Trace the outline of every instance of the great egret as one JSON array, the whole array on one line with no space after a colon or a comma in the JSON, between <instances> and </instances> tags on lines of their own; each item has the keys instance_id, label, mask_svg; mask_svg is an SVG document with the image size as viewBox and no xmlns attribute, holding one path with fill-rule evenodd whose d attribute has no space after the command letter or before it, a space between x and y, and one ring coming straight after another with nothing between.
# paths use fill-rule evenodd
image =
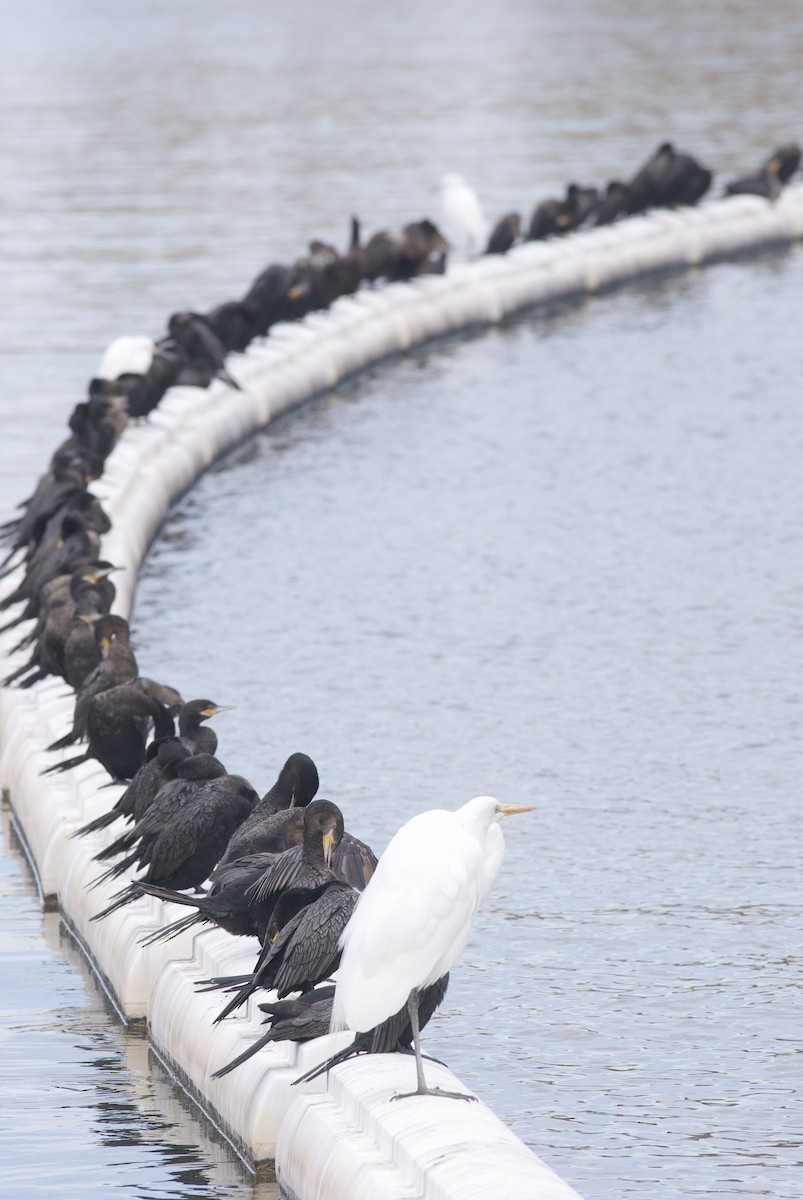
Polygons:
<instances>
[{"instance_id":1,"label":"great egret","mask_svg":"<svg viewBox=\"0 0 803 1200\"><path fill-rule=\"evenodd\" d=\"M467 1097L426 1087L419 1036L419 999L422 991L448 973L466 944L476 913L492 887L504 856L504 840L497 822L500 817L533 810L531 806L501 804L491 796L478 796L456 811L432 810L418 815L401 828L389 843L341 938L342 954L333 1006L331 1031L350 1029L360 1033L373 1029L407 1005L413 1036L417 1073L416 1093Z\"/></svg>"},{"instance_id":2,"label":"great egret","mask_svg":"<svg viewBox=\"0 0 803 1200\"><path fill-rule=\"evenodd\" d=\"M447 236L461 250L469 256L479 255L485 248L488 237L488 224L478 197L474 190L459 174L447 173L439 181L441 217Z\"/></svg>"}]
</instances>

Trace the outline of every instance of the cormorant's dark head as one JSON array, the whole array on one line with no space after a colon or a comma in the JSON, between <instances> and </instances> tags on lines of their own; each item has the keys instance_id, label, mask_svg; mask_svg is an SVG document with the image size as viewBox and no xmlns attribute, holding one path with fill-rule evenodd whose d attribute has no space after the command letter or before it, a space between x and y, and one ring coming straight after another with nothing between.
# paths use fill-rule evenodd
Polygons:
<instances>
[{"instance_id":1,"label":"cormorant's dark head","mask_svg":"<svg viewBox=\"0 0 803 1200\"><path fill-rule=\"evenodd\" d=\"M308 804L304 814L304 845L316 844L320 838L323 846L323 853L327 866L331 865L332 855L342 839L344 831L344 823L342 813L336 805L326 800L318 800Z\"/></svg>"},{"instance_id":2,"label":"cormorant's dark head","mask_svg":"<svg viewBox=\"0 0 803 1200\"><path fill-rule=\"evenodd\" d=\"M122 569L105 560L96 560L78 574L80 581L95 584L100 580L107 578L112 572Z\"/></svg>"},{"instance_id":3,"label":"cormorant's dark head","mask_svg":"<svg viewBox=\"0 0 803 1200\"><path fill-rule=\"evenodd\" d=\"M279 808L306 807L315 795L319 786L319 778L316 766L309 756L301 752L296 752L289 757L284 765L274 786L270 791Z\"/></svg>"},{"instance_id":4,"label":"cormorant's dark head","mask_svg":"<svg viewBox=\"0 0 803 1200\"><path fill-rule=\"evenodd\" d=\"M203 781L221 778L227 775L226 767L212 754L208 753L190 754L184 757L179 757L170 764L172 777L195 781Z\"/></svg>"},{"instance_id":5,"label":"cormorant's dark head","mask_svg":"<svg viewBox=\"0 0 803 1200\"><path fill-rule=\"evenodd\" d=\"M221 712L232 710L233 706L220 706L207 699L196 699L186 703L181 707L179 715L179 733L183 736L198 728L201 723Z\"/></svg>"},{"instance_id":6,"label":"cormorant's dark head","mask_svg":"<svg viewBox=\"0 0 803 1200\"><path fill-rule=\"evenodd\" d=\"M105 654L114 643L130 644L130 631L128 622L124 618L114 615L106 614L95 624L95 638L98 645Z\"/></svg>"}]
</instances>

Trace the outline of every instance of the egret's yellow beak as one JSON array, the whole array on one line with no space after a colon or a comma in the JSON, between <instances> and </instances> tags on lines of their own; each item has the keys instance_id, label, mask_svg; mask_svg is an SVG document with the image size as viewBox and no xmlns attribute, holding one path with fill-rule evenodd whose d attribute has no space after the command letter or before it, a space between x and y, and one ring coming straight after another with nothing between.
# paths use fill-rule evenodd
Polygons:
<instances>
[{"instance_id":1,"label":"egret's yellow beak","mask_svg":"<svg viewBox=\"0 0 803 1200\"><path fill-rule=\"evenodd\" d=\"M507 816L527 812L534 811L534 806L530 806L509 804L497 804L497 812L502 816Z\"/></svg>"}]
</instances>

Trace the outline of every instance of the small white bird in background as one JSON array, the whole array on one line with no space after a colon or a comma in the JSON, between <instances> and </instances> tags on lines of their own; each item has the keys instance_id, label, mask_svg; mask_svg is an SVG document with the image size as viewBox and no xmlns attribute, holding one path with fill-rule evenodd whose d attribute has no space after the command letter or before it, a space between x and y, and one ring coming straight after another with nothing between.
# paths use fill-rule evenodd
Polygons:
<instances>
[{"instance_id":1,"label":"small white bird in background","mask_svg":"<svg viewBox=\"0 0 803 1200\"><path fill-rule=\"evenodd\" d=\"M447 173L441 177L438 186L440 197L440 217L447 237L455 249L465 257L472 257L484 252L488 239L489 225L476 192L457 173Z\"/></svg>"},{"instance_id":2,"label":"small white bird in background","mask_svg":"<svg viewBox=\"0 0 803 1200\"><path fill-rule=\"evenodd\" d=\"M504 855L504 839L497 820L503 816L532 811L532 806L501 804L491 797L481 795L455 811L433 810L417 815L395 834L381 858L340 940L342 955L333 1003L331 1030L370 1031L407 1006L413 1037L417 1074L417 1090L405 1095L436 1095L467 1099L474 1097L426 1087L421 1054L418 1013L420 992L447 974L466 945L477 910L492 888Z\"/></svg>"},{"instance_id":3,"label":"small white bird in background","mask_svg":"<svg viewBox=\"0 0 803 1200\"><path fill-rule=\"evenodd\" d=\"M152 339L144 335L122 335L113 340L106 348L96 374L97 378L113 381L126 374L146 375L152 363L156 347Z\"/></svg>"}]
</instances>

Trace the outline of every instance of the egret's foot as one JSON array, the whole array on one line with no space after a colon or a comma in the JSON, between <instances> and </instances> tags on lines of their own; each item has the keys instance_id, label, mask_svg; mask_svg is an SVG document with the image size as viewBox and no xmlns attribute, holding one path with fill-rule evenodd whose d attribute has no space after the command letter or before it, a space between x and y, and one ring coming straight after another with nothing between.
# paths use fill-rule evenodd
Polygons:
<instances>
[{"instance_id":1,"label":"egret's foot","mask_svg":"<svg viewBox=\"0 0 803 1200\"><path fill-rule=\"evenodd\" d=\"M470 1102L477 1102L477 1097L471 1094L452 1092L436 1088L424 1088L408 1093L397 1094L391 1097L392 1101L399 1100L410 1097L422 1095L463 1100Z\"/></svg>"}]
</instances>

